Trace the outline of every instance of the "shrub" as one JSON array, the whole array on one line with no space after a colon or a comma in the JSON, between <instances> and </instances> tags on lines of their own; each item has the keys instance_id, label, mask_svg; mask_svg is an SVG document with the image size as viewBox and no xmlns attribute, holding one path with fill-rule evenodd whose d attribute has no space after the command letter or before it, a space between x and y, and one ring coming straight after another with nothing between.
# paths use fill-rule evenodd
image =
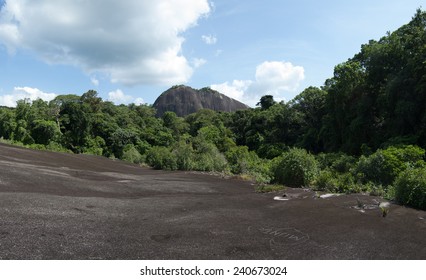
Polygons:
<instances>
[{"instance_id":1,"label":"shrub","mask_svg":"<svg viewBox=\"0 0 426 280\"><path fill-rule=\"evenodd\" d=\"M143 157L135 147L133 144L128 144L124 147L123 152L122 160L137 164L139 164L143 162Z\"/></svg>"},{"instance_id":2,"label":"shrub","mask_svg":"<svg viewBox=\"0 0 426 280\"><path fill-rule=\"evenodd\" d=\"M376 185L371 182L368 182L368 183L364 185L365 190L367 190L370 196L380 196L389 199L389 195L391 194L392 186L388 186L386 189L386 192L382 185ZM394 199L394 197L393 196L390 200Z\"/></svg>"},{"instance_id":3,"label":"shrub","mask_svg":"<svg viewBox=\"0 0 426 280\"><path fill-rule=\"evenodd\" d=\"M175 170L177 169L177 164L176 159L174 155L168 148L159 146L154 146L147 152L146 157L146 163L152 167L156 169Z\"/></svg>"},{"instance_id":4,"label":"shrub","mask_svg":"<svg viewBox=\"0 0 426 280\"><path fill-rule=\"evenodd\" d=\"M70 152L70 151L65 148L59 143L51 141L47 146L46 144L46 149L50 151L63 152L71 153Z\"/></svg>"},{"instance_id":5,"label":"shrub","mask_svg":"<svg viewBox=\"0 0 426 280\"><path fill-rule=\"evenodd\" d=\"M88 154L97 155L102 156L104 151L105 146L106 148L106 143L104 139L102 137L98 136L94 137L96 138L86 137L85 140L85 145L86 146L82 147L83 153Z\"/></svg>"},{"instance_id":6,"label":"shrub","mask_svg":"<svg viewBox=\"0 0 426 280\"><path fill-rule=\"evenodd\" d=\"M203 171L216 171L220 172L228 170L228 164L224 155L221 153L219 151L215 145L211 143L202 142L198 144L197 149L194 155L194 170Z\"/></svg>"},{"instance_id":7,"label":"shrub","mask_svg":"<svg viewBox=\"0 0 426 280\"><path fill-rule=\"evenodd\" d=\"M364 190L363 186L356 183L354 178L351 173L346 173L340 174L332 171L328 169L321 171L317 177L314 183L316 190L328 192L349 193L355 193L360 192Z\"/></svg>"},{"instance_id":8,"label":"shrub","mask_svg":"<svg viewBox=\"0 0 426 280\"><path fill-rule=\"evenodd\" d=\"M29 144L31 145L26 145L26 147L30 149L44 151L46 150L46 146L42 144Z\"/></svg>"},{"instance_id":9,"label":"shrub","mask_svg":"<svg viewBox=\"0 0 426 280\"><path fill-rule=\"evenodd\" d=\"M268 185L262 184L258 186L255 189L256 192L261 193L277 192L280 191L285 190L285 187L281 185L275 185L277 184L272 185Z\"/></svg>"},{"instance_id":10,"label":"shrub","mask_svg":"<svg viewBox=\"0 0 426 280\"><path fill-rule=\"evenodd\" d=\"M330 170L326 169L327 170L321 170L314 183L315 187L316 190L328 192L336 192L337 190L337 181L335 175Z\"/></svg>"},{"instance_id":11,"label":"shrub","mask_svg":"<svg viewBox=\"0 0 426 280\"><path fill-rule=\"evenodd\" d=\"M320 170L324 170L328 168L331 168L332 164L340 157L341 153L321 153L315 156L318 162Z\"/></svg>"},{"instance_id":12,"label":"shrub","mask_svg":"<svg viewBox=\"0 0 426 280\"><path fill-rule=\"evenodd\" d=\"M288 149L284 144L276 143L272 144L266 143L260 145L256 152L260 157L268 159L272 159L279 156L284 152L288 150Z\"/></svg>"},{"instance_id":13,"label":"shrub","mask_svg":"<svg viewBox=\"0 0 426 280\"><path fill-rule=\"evenodd\" d=\"M244 174L248 175L258 183L269 183L271 179L270 168L268 164L268 160L261 159L254 151L248 151L248 146L237 146L228 150L225 154L227 161L228 161L231 172L235 174Z\"/></svg>"},{"instance_id":14,"label":"shrub","mask_svg":"<svg viewBox=\"0 0 426 280\"><path fill-rule=\"evenodd\" d=\"M247 173L255 167L259 162L259 158L256 153L248 151L248 146L236 146L225 153L226 158L230 166L231 172L235 174L240 174Z\"/></svg>"},{"instance_id":15,"label":"shrub","mask_svg":"<svg viewBox=\"0 0 426 280\"><path fill-rule=\"evenodd\" d=\"M399 203L407 205L424 210L426 210L426 168L418 168L408 169L402 172L399 176L395 182L395 198Z\"/></svg>"},{"instance_id":16,"label":"shrub","mask_svg":"<svg viewBox=\"0 0 426 280\"><path fill-rule=\"evenodd\" d=\"M385 150L377 150L375 153L368 157L362 156L359 160L355 171L364 182L372 181L372 182L386 186L391 185L401 172L410 167L418 166L424 164L423 159L425 151L418 147L410 145L411 146L395 147L390 147Z\"/></svg>"},{"instance_id":17,"label":"shrub","mask_svg":"<svg viewBox=\"0 0 426 280\"><path fill-rule=\"evenodd\" d=\"M182 141L178 143L177 143L173 150L173 154L174 154L176 158L177 168L180 170L193 170L194 168L194 151L191 144L183 141Z\"/></svg>"},{"instance_id":18,"label":"shrub","mask_svg":"<svg viewBox=\"0 0 426 280\"><path fill-rule=\"evenodd\" d=\"M354 157L343 153L322 153L316 156L317 161L318 160L321 171L322 170L329 168L334 171L341 173L349 172L355 165L356 161L358 160Z\"/></svg>"},{"instance_id":19,"label":"shrub","mask_svg":"<svg viewBox=\"0 0 426 280\"><path fill-rule=\"evenodd\" d=\"M344 174L339 174L337 177L337 192L342 193L359 193L363 191L362 185L356 183L354 176L350 173L342 173Z\"/></svg>"},{"instance_id":20,"label":"shrub","mask_svg":"<svg viewBox=\"0 0 426 280\"><path fill-rule=\"evenodd\" d=\"M274 181L278 183L286 185L292 187L300 187L307 186L314 180L318 173L318 164L314 156L310 154L304 149L293 148L279 157L274 159L271 164L272 171L274 176Z\"/></svg>"},{"instance_id":21,"label":"shrub","mask_svg":"<svg viewBox=\"0 0 426 280\"><path fill-rule=\"evenodd\" d=\"M357 160L355 157L347 155L342 153L343 154L340 154L338 158L332 163L331 167L336 171L340 173L344 173L348 172L354 167Z\"/></svg>"},{"instance_id":22,"label":"shrub","mask_svg":"<svg viewBox=\"0 0 426 280\"><path fill-rule=\"evenodd\" d=\"M35 142L35 143L39 144L48 145L50 142L59 138L60 132L57 124L53 121L39 120L35 120L32 125L31 134Z\"/></svg>"}]
</instances>

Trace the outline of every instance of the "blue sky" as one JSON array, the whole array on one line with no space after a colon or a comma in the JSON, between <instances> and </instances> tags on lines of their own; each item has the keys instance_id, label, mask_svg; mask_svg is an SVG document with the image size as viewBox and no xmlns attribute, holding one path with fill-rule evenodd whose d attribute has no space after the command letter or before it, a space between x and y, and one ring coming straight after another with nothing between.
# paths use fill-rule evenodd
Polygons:
<instances>
[{"instance_id":1,"label":"blue sky","mask_svg":"<svg viewBox=\"0 0 426 280\"><path fill-rule=\"evenodd\" d=\"M90 89L97 90L102 98L117 103L145 103L152 104L163 91L176 84L184 84L197 88L209 86L221 92L253 106L263 94L272 94L278 100L290 100L308 86L321 86L327 78L332 76L334 65L345 61L360 50L361 45L372 39L376 40L411 20L417 8L426 6L425 1L413 0L396 1L392 0L322 1L300 0L266 0L262 1L246 0L173 0L146 1L136 0L119 1L111 0L78 2L71 0L10 0L5 3L0 12L0 105L13 106L17 99L38 97L48 100L59 94L81 94Z\"/></svg>"}]
</instances>

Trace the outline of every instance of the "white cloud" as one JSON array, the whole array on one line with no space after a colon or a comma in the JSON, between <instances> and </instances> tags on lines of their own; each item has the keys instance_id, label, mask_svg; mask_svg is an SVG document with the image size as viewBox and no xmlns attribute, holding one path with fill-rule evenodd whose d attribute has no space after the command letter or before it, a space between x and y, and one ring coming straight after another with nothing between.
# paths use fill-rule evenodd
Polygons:
<instances>
[{"instance_id":1,"label":"white cloud","mask_svg":"<svg viewBox=\"0 0 426 280\"><path fill-rule=\"evenodd\" d=\"M6 2L0 13L0 42L12 53L19 48L29 49L34 52L46 62L56 64L66 64L78 66L88 74L99 73L106 74L112 81L127 85L146 84L169 84L186 82L192 74L193 69L182 54L183 33L197 23L198 19L208 14L210 10L208 0L130 0L126 1L106 0L102 1L48 0L33 1L29 0L15 0Z\"/></svg>"},{"instance_id":2,"label":"white cloud","mask_svg":"<svg viewBox=\"0 0 426 280\"><path fill-rule=\"evenodd\" d=\"M91 77L91 83L95 86L99 86L99 80L96 78L95 77Z\"/></svg>"},{"instance_id":3,"label":"white cloud","mask_svg":"<svg viewBox=\"0 0 426 280\"><path fill-rule=\"evenodd\" d=\"M143 104L145 103L143 99L141 98L134 98L133 96L124 94L124 93L121 89L117 89L117 90L109 92L108 95L108 101L110 101L118 105L123 104L127 104L134 103L137 105Z\"/></svg>"},{"instance_id":4,"label":"white cloud","mask_svg":"<svg viewBox=\"0 0 426 280\"><path fill-rule=\"evenodd\" d=\"M244 98L244 94L253 82L249 80L243 81L245 80L235 80L231 83L225 82L226 83L219 84L215 84L210 86L212 89L217 91L237 100L238 100L242 101Z\"/></svg>"},{"instance_id":5,"label":"white cloud","mask_svg":"<svg viewBox=\"0 0 426 280\"><path fill-rule=\"evenodd\" d=\"M133 103L137 104L135 105L140 105L145 104L145 100L144 102L143 98L136 98Z\"/></svg>"},{"instance_id":6,"label":"white cloud","mask_svg":"<svg viewBox=\"0 0 426 280\"><path fill-rule=\"evenodd\" d=\"M209 45L213 45L217 43L217 37L216 37L212 35L202 35L202 37L201 37L204 42L205 43Z\"/></svg>"},{"instance_id":7,"label":"white cloud","mask_svg":"<svg viewBox=\"0 0 426 280\"><path fill-rule=\"evenodd\" d=\"M200 58L195 58L192 60L192 64L194 68L198 68L207 63L208 62L204 59Z\"/></svg>"},{"instance_id":8,"label":"white cloud","mask_svg":"<svg viewBox=\"0 0 426 280\"><path fill-rule=\"evenodd\" d=\"M304 78L304 68L300 66L294 66L291 62L270 61L266 61L256 67L255 78L254 80L235 80L231 83L227 82L221 84L211 85L211 88L216 90L228 96L245 103L250 106L255 106L262 96L268 94L274 96L275 100L289 100L288 95L294 93L298 88L300 83Z\"/></svg>"},{"instance_id":9,"label":"white cloud","mask_svg":"<svg viewBox=\"0 0 426 280\"><path fill-rule=\"evenodd\" d=\"M118 89L117 90L109 92L108 95L108 100L116 104L126 104L131 103L131 102L133 99L133 97L129 95L125 95L122 90Z\"/></svg>"},{"instance_id":10,"label":"white cloud","mask_svg":"<svg viewBox=\"0 0 426 280\"><path fill-rule=\"evenodd\" d=\"M268 93L273 93L278 94L283 91L288 91L293 92L298 88L299 84L304 78L304 68L300 66L293 66L291 62L266 61L259 65L256 69L255 80L256 78L256 87Z\"/></svg>"},{"instance_id":11,"label":"white cloud","mask_svg":"<svg viewBox=\"0 0 426 280\"><path fill-rule=\"evenodd\" d=\"M54 99L57 95L58 94L52 93L46 93L36 88L26 87L15 87L12 93L11 94L1 95L0 98L0 106L16 107L16 103L18 100L29 99L32 101L39 99L39 98L45 101L50 101Z\"/></svg>"}]
</instances>

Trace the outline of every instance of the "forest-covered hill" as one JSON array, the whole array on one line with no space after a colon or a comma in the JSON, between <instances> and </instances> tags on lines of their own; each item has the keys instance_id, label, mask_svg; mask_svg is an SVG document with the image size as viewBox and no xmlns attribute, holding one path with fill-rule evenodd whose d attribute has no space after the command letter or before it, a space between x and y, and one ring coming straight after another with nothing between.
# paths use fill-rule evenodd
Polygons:
<instances>
[{"instance_id":1,"label":"forest-covered hill","mask_svg":"<svg viewBox=\"0 0 426 280\"><path fill-rule=\"evenodd\" d=\"M409 23L377 40L373 40L362 46L360 51L347 61L335 66L333 77L327 80L322 88L309 87L288 103L275 102L272 96L264 95L256 108L230 113L222 113L209 110L202 110L182 118L171 112L166 112L158 119L154 107L146 105L115 105L100 98L96 91L91 90L81 95L61 95L50 102L22 100L18 102L16 108L0 108L0 137L6 140L27 145L34 148L87 153L122 159L136 163L145 163L156 168L188 170L222 171L237 174L249 174L262 183L274 182L296 187L313 186L319 190L347 192L368 192L397 198L399 202L426 209L426 165L424 161L426 142L426 13L419 9Z\"/></svg>"}]
</instances>

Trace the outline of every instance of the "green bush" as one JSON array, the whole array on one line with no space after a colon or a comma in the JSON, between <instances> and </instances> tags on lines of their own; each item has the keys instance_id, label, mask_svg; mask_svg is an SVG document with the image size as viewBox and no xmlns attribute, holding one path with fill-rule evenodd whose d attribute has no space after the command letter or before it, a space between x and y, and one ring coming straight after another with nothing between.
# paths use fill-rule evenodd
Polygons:
<instances>
[{"instance_id":1,"label":"green bush","mask_svg":"<svg viewBox=\"0 0 426 280\"><path fill-rule=\"evenodd\" d=\"M357 161L358 160L354 157L343 153L322 153L316 156L317 161L318 160L321 171L322 170L329 168L334 171L341 173L349 172L355 165Z\"/></svg>"},{"instance_id":2,"label":"green bush","mask_svg":"<svg viewBox=\"0 0 426 280\"><path fill-rule=\"evenodd\" d=\"M347 155L342 153L343 154L340 154L338 158L332 163L331 167L336 171L340 173L346 173L350 171L355 165L357 161L357 160L355 157Z\"/></svg>"},{"instance_id":3,"label":"green bush","mask_svg":"<svg viewBox=\"0 0 426 280\"><path fill-rule=\"evenodd\" d=\"M419 209L426 210L426 168L422 167L422 168L407 169L401 173L395 182L395 198L398 202L402 204L411 206Z\"/></svg>"},{"instance_id":4,"label":"green bush","mask_svg":"<svg viewBox=\"0 0 426 280\"><path fill-rule=\"evenodd\" d=\"M287 148L284 144L278 143L271 144L267 143L263 143L265 144L261 144L259 148L256 151L259 156L263 158L270 159L271 159L275 158L279 156L284 152L288 150L288 146Z\"/></svg>"},{"instance_id":5,"label":"green bush","mask_svg":"<svg viewBox=\"0 0 426 280\"><path fill-rule=\"evenodd\" d=\"M410 167L414 167L424 165L423 159L425 152L422 148L410 145L409 146L395 147L390 147L384 150L377 150L375 153L368 157L362 156L359 160L355 171L356 173L364 183L369 181L386 186L391 185L401 172Z\"/></svg>"},{"instance_id":6,"label":"green bush","mask_svg":"<svg viewBox=\"0 0 426 280\"><path fill-rule=\"evenodd\" d=\"M103 155L106 144L105 140L102 137L98 136L94 137L96 138L86 137L85 140L85 144L83 148L82 146L83 153L87 154L96 155L102 156Z\"/></svg>"},{"instance_id":7,"label":"green bush","mask_svg":"<svg viewBox=\"0 0 426 280\"><path fill-rule=\"evenodd\" d=\"M255 189L256 192L261 193L277 192L280 191L285 190L285 186L279 185L273 184L275 185L267 184L259 184Z\"/></svg>"},{"instance_id":8,"label":"green bush","mask_svg":"<svg viewBox=\"0 0 426 280\"><path fill-rule=\"evenodd\" d=\"M154 146L147 152L146 157L146 163L152 167L156 169L172 170L176 170L177 168L177 164L175 156L167 147L158 146Z\"/></svg>"},{"instance_id":9,"label":"green bush","mask_svg":"<svg viewBox=\"0 0 426 280\"><path fill-rule=\"evenodd\" d=\"M351 173L342 173L344 174L339 174L337 177L337 192L342 193L359 193L365 190L361 184L357 184L354 177Z\"/></svg>"},{"instance_id":10,"label":"green bush","mask_svg":"<svg viewBox=\"0 0 426 280\"><path fill-rule=\"evenodd\" d=\"M60 131L57 124L53 121L39 120L35 120L32 125L31 131L31 135L36 143L39 144L47 145L52 141L59 139Z\"/></svg>"},{"instance_id":11,"label":"green bush","mask_svg":"<svg viewBox=\"0 0 426 280\"><path fill-rule=\"evenodd\" d=\"M286 185L292 187L301 187L310 185L311 183L316 177L319 171L318 167L318 163L313 155L309 154L306 150L303 149L293 148L279 157L272 160L271 167L275 182Z\"/></svg>"},{"instance_id":12,"label":"green bush","mask_svg":"<svg viewBox=\"0 0 426 280\"><path fill-rule=\"evenodd\" d=\"M194 168L194 151L191 144L184 141L182 141L178 143L174 146L173 153L175 155L177 164L177 168L180 170L193 170Z\"/></svg>"},{"instance_id":13,"label":"green bush","mask_svg":"<svg viewBox=\"0 0 426 280\"><path fill-rule=\"evenodd\" d=\"M332 171L328 169L321 171L317 177L314 183L316 190L327 192L338 193L355 193L367 190L368 187L356 183L354 178L351 173L346 173L340 174Z\"/></svg>"},{"instance_id":14,"label":"green bush","mask_svg":"<svg viewBox=\"0 0 426 280\"><path fill-rule=\"evenodd\" d=\"M332 164L340 157L342 153L321 153L315 156L318 162L320 170L324 170L328 168L331 168Z\"/></svg>"},{"instance_id":15,"label":"green bush","mask_svg":"<svg viewBox=\"0 0 426 280\"><path fill-rule=\"evenodd\" d=\"M261 159L254 151L248 151L248 146L236 146L230 149L224 154L229 164L230 169L233 174L244 174L248 175L254 179L258 183L269 183L271 180L270 168L268 164L268 160Z\"/></svg>"},{"instance_id":16,"label":"green bush","mask_svg":"<svg viewBox=\"0 0 426 280\"><path fill-rule=\"evenodd\" d=\"M143 157L135 147L133 144L128 144L124 147L123 152L122 160L137 164L139 164L143 162Z\"/></svg>"},{"instance_id":17,"label":"green bush","mask_svg":"<svg viewBox=\"0 0 426 280\"><path fill-rule=\"evenodd\" d=\"M315 187L316 190L328 192L336 192L337 190L337 181L336 177L334 173L328 169L324 170L321 170L314 183Z\"/></svg>"},{"instance_id":18,"label":"green bush","mask_svg":"<svg viewBox=\"0 0 426 280\"><path fill-rule=\"evenodd\" d=\"M230 166L231 172L235 174L246 174L250 172L259 162L259 158L255 152L249 152L247 146L235 146L225 153L226 158Z\"/></svg>"},{"instance_id":19,"label":"green bush","mask_svg":"<svg viewBox=\"0 0 426 280\"><path fill-rule=\"evenodd\" d=\"M50 151L63 152L71 153L69 152L72 152L63 147L60 143L54 142L53 141L51 142L47 145L46 144L46 149Z\"/></svg>"},{"instance_id":20,"label":"green bush","mask_svg":"<svg viewBox=\"0 0 426 280\"><path fill-rule=\"evenodd\" d=\"M214 144L205 142L197 143L197 148L194 154L194 170L201 171L219 171L217 172L227 171L228 167L228 164L225 157L217 148Z\"/></svg>"},{"instance_id":21,"label":"green bush","mask_svg":"<svg viewBox=\"0 0 426 280\"><path fill-rule=\"evenodd\" d=\"M26 147L30 149L43 151L47 150L45 145L41 144L32 144L28 145L25 145Z\"/></svg>"}]
</instances>

